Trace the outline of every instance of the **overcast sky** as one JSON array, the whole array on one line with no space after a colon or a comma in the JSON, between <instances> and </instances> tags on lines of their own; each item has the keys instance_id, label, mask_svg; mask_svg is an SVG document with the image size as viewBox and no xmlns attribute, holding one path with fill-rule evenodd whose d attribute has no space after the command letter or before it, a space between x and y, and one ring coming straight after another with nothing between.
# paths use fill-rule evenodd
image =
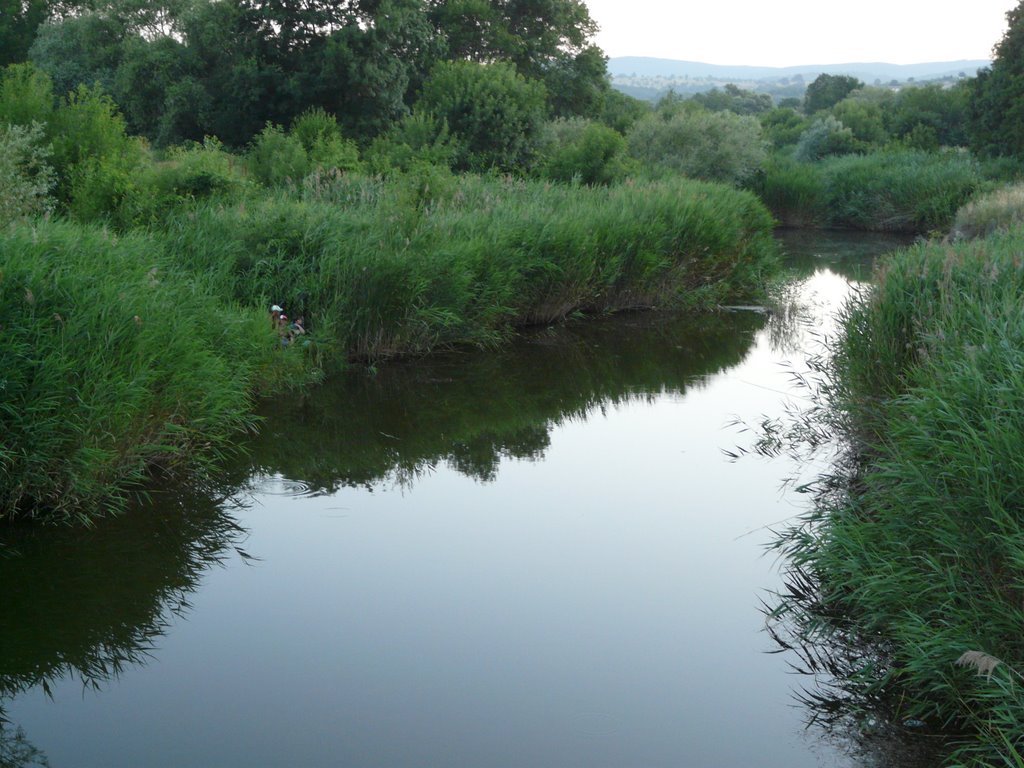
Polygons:
<instances>
[{"instance_id":1,"label":"overcast sky","mask_svg":"<svg viewBox=\"0 0 1024 768\"><path fill-rule=\"evenodd\" d=\"M992 48L1001 38L1006 27L1005 13L1018 5L1016 0L860 0L856 3L827 0L584 0L601 29L594 41L610 56L647 56L730 65L780 66L858 62L882 62L899 64L991 58Z\"/></svg>"}]
</instances>

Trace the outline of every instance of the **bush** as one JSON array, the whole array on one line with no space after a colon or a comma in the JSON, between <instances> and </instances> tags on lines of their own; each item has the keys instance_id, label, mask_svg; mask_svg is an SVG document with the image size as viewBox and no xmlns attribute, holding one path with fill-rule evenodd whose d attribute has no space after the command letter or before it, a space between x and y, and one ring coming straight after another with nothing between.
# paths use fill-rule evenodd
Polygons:
<instances>
[{"instance_id":1,"label":"bush","mask_svg":"<svg viewBox=\"0 0 1024 768\"><path fill-rule=\"evenodd\" d=\"M52 210L54 201L49 194L55 183L55 176L47 161L51 152L43 144L43 131L39 125L24 126L0 124L0 229L18 218L47 214Z\"/></svg>"},{"instance_id":2,"label":"bush","mask_svg":"<svg viewBox=\"0 0 1024 768\"><path fill-rule=\"evenodd\" d=\"M726 112L711 112L701 109L680 109L648 115L637 121L627 136L629 152L647 174L659 178L678 173L694 179L737 183L752 175L761 165L768 155L758 119Z\"/></svg>"},{"instance_id":3,"label":"bush","mask_svg":"<svg viewBox=\"0 0 1024 768\"><path fill-rule=\"evenodd\" d=\"M415 165L424 164L450 168L454 163L458 149L449 132L446 121L437 119L418 111L414 111L391 129L388 133L376 139L366 154L371 171L380 174L409 171Z\"/></svg>"},{"instance_id":4,"label":"bush","mask_svg":"<svg viewBox=\"0 0 1024 768\"><path fill-rule=\"evenodd\" d=\"M278 126L268 123L254 140L247 155L249 171L255 179L266 186L278 186L288 183L297 184L311 171L309 157L301 141L297 136L288 135Z\"/></svg>"},{"instance_id":5,"label":"bush","mask_svg":"<svg viewBox=\"0 0 1024 768\"><path fill-rule=\"evenodd\" d=\"M626 173L625 153L626 145L625 139L616 131L606 126L587 120L577 118L566 120L557 120L547 125L541 142L538 176L556 181L567 182L577 181L587 185L608 184L621 179Z\"/></svg>"},{"instance_id":6,"label":"bush","mask_svg":"<svg viewBox=\"0 0 1024 768\"><path fill-rule=\"evenodd\" d=\"M360 169L359 153L355 143L344 139L334 117L318 107L305 112L294 121L290 133L294 137L300 141L307 154L311 169L353 171Z\"/></svg>"},{"instance_id":7,"label":"bush","mask_svg":"<svg viewBox=\"0 0 1024 768\"><path fill-rule=\"evenodd\" d=\"M832 115L817 119L800 137L793 153L794 158L802 162L811 162L820 160L826 157L851 153L855 151L856 145L853 132Z\"/></svg>"},{"instance_id":8,"label":"bush","mask_svg":"<svg viewBox=\"0 0 1024 768\"><path fill-rule=\"evenodd\" d=\"M1006 231L1024 224L1024 184L1015 184L981 196L969 202L957 212L950 235L953 240L971 239L979 237L986 237L998 231Z\"/></svg>"},{"instance_id":9,"label":"bush","mask_svg":"<svg viewBox=\"0 0 1024 768\"><path fill-rule=\"evenodd\" d=\"M965 153L953 152L939 154L894 149L864 156L856 155L829 158L816 163L800 163L776 158L750 184L780 220L805 225L883 231L925 233L948 230L956 213L984 183L978 164Z\"/></svg>"},{"instance_id":10,"label":"bush","mask_svg":"<svg viewBox=\"0 0 1024 768\"><path fill-rule=\"evenodd\" d=\"M55 104L52 82L47 75L29 64L12 64L0 71L0 123L7 123L19 125L30 125L34 122L46 126L53 115Z\"/></svg>"}]
</instances>

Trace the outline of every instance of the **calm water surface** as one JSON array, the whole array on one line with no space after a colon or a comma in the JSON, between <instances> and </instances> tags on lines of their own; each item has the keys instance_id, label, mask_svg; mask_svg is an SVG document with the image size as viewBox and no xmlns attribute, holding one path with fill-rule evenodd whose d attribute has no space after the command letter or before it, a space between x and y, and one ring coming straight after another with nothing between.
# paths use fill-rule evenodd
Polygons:
<instances>
[{"instance_id":1,"label":"calm water surface","mask_svg":"<svg viewBox=\"0 0 1024 768\"><path fill-rule=\"evenodd\" d=\"M798 512L803 499L780 492L780 481L795 469L782 461L728 460L724 453L749 439L729 422L779 413L787 397L799 398L788 373L831 327L830 311L892 239L785 235L794 268L792 307L772 318L748 310L694 321L659 315L622 316L537 332L501 352L454 354L390 365L266 405L266 425L246 456L205 492L155 493L152 505L88 531L3 532L22 556L0 561L0 707L9 721L0 734L0 765L127 766L431 766L542 767L601 766L865 766L804 725L791 693L798 684L762 629L759 600L778 584L777 564L763 554L770 530Z\"/></svg>"}]
</instances>

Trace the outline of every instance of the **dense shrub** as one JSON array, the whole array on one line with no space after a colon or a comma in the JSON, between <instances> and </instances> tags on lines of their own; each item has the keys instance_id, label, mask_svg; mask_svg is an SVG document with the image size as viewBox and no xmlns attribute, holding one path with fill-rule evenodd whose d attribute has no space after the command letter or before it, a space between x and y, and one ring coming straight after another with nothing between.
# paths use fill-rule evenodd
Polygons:
<instances>
[{"instance_id":1,"label":"dense shrub","mask_svg":"<svg viewBox=\"0 0 1024 768\"><path fill-rule=\"evenodd\" d=\"M626 141L618 132L604 125L583 119L553 121L547 125L542 137L538 173L541 177L564 182L577 181L584 184L607 184L620 179L625 175L627 167L625 155Z\"/></svg>"},{"instance_id":2,"label":"dense shrub","mask_svg":"<svg viewBox=\"0 0 1024 768\"><path fill-rule=\"evenodd\" d=\"M802 162L811 162L820 160L826 157L847 154L855 151L856 145L853 131L845 126L831 114L815 120L810 127L801 134L793 153L794 158Z\"/></svg>"},{"instance_id":3,"label":"dense shrub","mask_svg":"<svg viewBox=\"0 0 1024 768\"><path fill-rule=\"evenodd\" d=\"M601 189L571 188L532 182L505 182L426 175L396 182L373 181L350 175L324 178L295 195L247 202L242 206L209 205L171 219L168 235L184 267L211 280L219 293L245 303L274 301L305 317L321 336L335 339L343 353L361 358L420 351L457 343L491 344L507 336L516 325L555 320L575 311L597 311L646 306L705 308L723 300L757 299L775 268L770 216L751 194L687 180Z\"/></svg>"},{"instance_id":4,"label":"dense shrub","mask_svg":"<svg viewBox=\"0 0 1024 768\"><path fill-rule=\"evenodd\" d=\"M675 174L703 180L737 183L753 174L766 159L766 144L757 118L726 112L711 112L700 108L665 110L651 114L637 121L628 134L629 153L651 177L660 178Z\"/></svg>"},{"instance_id":5,"label":"dense shrub","mask_svg":"<svg viewBox=\"0 0 1024 768\"><path fill-rule=\"evenodd\" d=\"M0 228L19 218L42 215L52 210L53 201L49 194L55 182L55 175L48 164L49 150L43 143L43 131L39 125L23 126L0 123Z\"/></svg>"},{"instance_id":6,"label":"dense shrub","mask_svg":"<svg viewBox=\"0 0 1024 768\"><path fill-rule=\"evenodd\" d=\"M800 644L827 644L830 659L848 658L850 675L840 683L849 700L861 708L886 707L882 714L899 723L916 720L920 730L956 734L961 750L948 765L1018 765L1024 750L1024 696L1019 682L1024 671L1023 611L1017 574L1024 559L1024 440L1024 353L1022 233L1018 231L954 246L917 246L886 261L877 276L877 287L848 307L836 363L826 387L828 409L856 450L849 473L824 479L822 503L780 543L806 579L775 614L795 621Z\"/></svg>"},{"instance_id":7,"label":"dense shrub","mask_svg":"<svg viewBox=\"0 0 1024 768\"><path fill-rule=\"evenodd\" d=\"M975 198L962 207L956 214L950 237L955 240L985 237L999 231L1006 231L1024 224L1024 184L1015 184Z\"/></svg>"},{"instance_id":8,"label":"dense shrub","mask_svg":"<svg viewBox=\"0 0 1024 768\"><path fill-rule=\"evenodd\" d=\"M249 171L256 180L267 186L279 186L287 183L298 184L311 169L308 155L301 140L296 136L287 134L278 126L268 123L256 137L247 154Z\"/></svg>"}]
</instances>

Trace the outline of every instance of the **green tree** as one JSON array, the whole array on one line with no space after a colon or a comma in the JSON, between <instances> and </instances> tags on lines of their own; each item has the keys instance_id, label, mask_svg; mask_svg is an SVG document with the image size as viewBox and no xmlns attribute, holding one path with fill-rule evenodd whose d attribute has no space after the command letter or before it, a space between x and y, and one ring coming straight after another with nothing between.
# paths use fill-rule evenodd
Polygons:
<instances>
[{"instance_id":1,"label":"green tree","mask_svg":"<svg viewBox=\"0 0 1024 768\"><path fill-rule=\"evenodd\" d=\"M979 153L988 156L1019 156L1024 154L1024 1L1006 14L1007 30L995 49L991 67L980 70L968 87L968 126L970 145Z\"/></svg>"},{"instance_id":2,"label":"green tree","mask_svg":"<svg viewBox=\"0 0 1024 768\"><path fill-rule=\"evenodd\" d=\"M831 111L832 115L851 131L857 146L865 150L883 145L889 138L882 109L878 104L856 98L846 98L834 106Z\"/></svg>"},{"instance_id":3,"label":"green tree","mask_svg":"<svg viewBox=\"0 0 1024 768\"><path fill-rule=\"evenodd\" d=\"M804 99L804 107L806 114L811 115L819 111L829 109L847 97L851 92L864 86L864 84L853 76L821 74L807 87Z\"/></svg>"},{"instance_id":4,"label":"green tree","mask_svg":"<svg viewBox=\"0 0 1024 768\"><path fill-rule=\"evenodd\" d=\"M627 136L629 152L651 176L658 177L678 173L693 178L731 183L739 183L757 171L767 156L767 145L757 118L726 112L711 112L696 105L680 108L667 108L638 120Z\"/></svg>"},{"instance_id":5,"label":"green tree","mask_svg":"<svg viewBox=\"0 0 1024 768\"><path fill-rule=\"evenodd\" d=\"M898 137L907 137L916 130L919 135L925 130L933 134L938 145L953 146L965 146L968 140L966 128L968 109L968 91L966 86L958 84L948 89L939 84L929 84L923 86L904 88L895 96L886 116L889 130Z\"/></svg>"},{"instance_id":6,"label":"green tree","mask_svg":"<svg viewBox=\"0 0 1024 768\"><path fill-rule=\"evenodd\" d=\"M27 58L29 49L36 35L37 29L46 20L49 10L49 3L45 0L0 0L0 68L9 64L24 62Z\"/></svg>"},{"instance_id":7,"label":"green tree","mask_svg":"<svg viewBox=\"0 0 1024 768\"><path fill-rule=\"evenodd\" d=\"M695 94L691 99L712 111L729 111L742 115L754 115L769 111L773 108L772 96L764 93L758 93L740 88L734 84L729 83L721 90L714 88L707 92Z\"/></svg>"},{"instance_id":8,"label":"green tree","mask_svg":"<svg viewBox=\"0 0 1024 768\"><path fill-rule=\"evenodd\" d=\"M508 172L527 170L533 160L545 111L545 89L541 83L527 80L507 63L480 64L463 61L459 62L443 62L436 67L424 85L417 109L447 123L456 146L455 167L460 170L484 171L492 169Z\"/></svg>"}]
</instances>

